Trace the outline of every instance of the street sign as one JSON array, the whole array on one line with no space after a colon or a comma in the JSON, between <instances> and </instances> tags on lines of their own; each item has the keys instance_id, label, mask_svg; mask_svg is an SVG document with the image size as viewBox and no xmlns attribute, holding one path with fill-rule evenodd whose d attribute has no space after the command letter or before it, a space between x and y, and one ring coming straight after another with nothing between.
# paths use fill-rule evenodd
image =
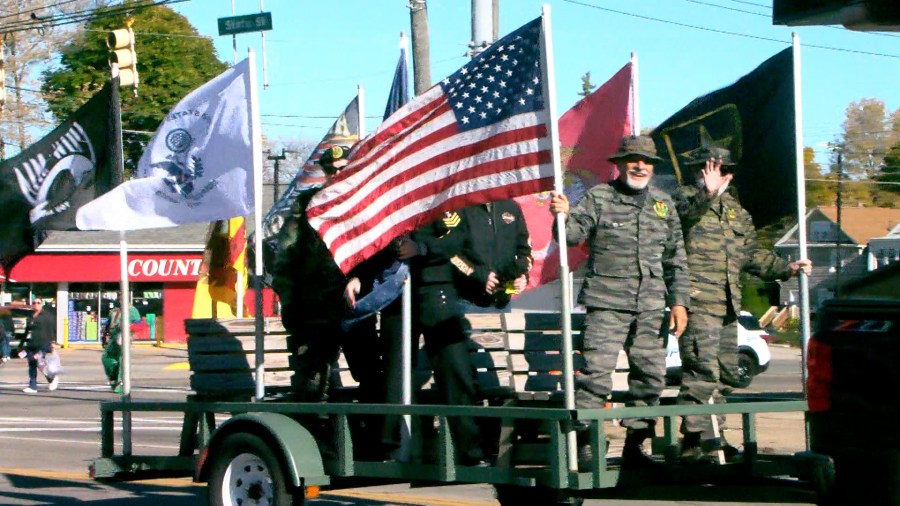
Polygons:
<instances>
[{"instance_id":1,"label":"street sign","mask_svg":"<svg viewBox=\"0 0 900 506\"><path fill-rule=\"evenodd\" d=\"M231 35L240 33L253 32L272 30L272 18L270 12L260 12L262 13L221 18L218 19L218 25L219 35Z\"/></svg>"}]
</instances>

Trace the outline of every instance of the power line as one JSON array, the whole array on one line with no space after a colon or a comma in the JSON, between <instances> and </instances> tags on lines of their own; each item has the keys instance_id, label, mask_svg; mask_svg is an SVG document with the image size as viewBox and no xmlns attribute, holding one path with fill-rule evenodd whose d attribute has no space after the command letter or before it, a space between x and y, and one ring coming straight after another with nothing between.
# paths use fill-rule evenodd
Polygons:
<instances>
[{"instance_id":1,"label":"power line","mask_svg":"<svg viewBox=\"0 0 900 506\"><path fill-rule=\"evenodd\" d=\"M753 39L779 43L785 45L788 43L782 40L716 29L683 23L626 12L607 8L574 0L563 0L566 2L587 7L631 17L684 27L699 30ZM900 59L900 55L896 55L833 47L813 44L801 43L800 45L805 47L869 55L872 56L879 56Z\"/></svg>"},{"instance_id":2,"label":"power line","mask_svg":"<svg viewBox=\"0 0 900 506\"><path fill-rule=\"evenodd\" d=\"M46 19L32 19L21 22L17 25L13 24L11 29L0 31L0 34L6 34L13 33L35 29L49 28L71 24L80 23L92 19L99 19L116 16L136 10L144 9L159 6L185 2L190 0L161 0L149 4L131 5L115 7L98 13L99 9L90 9Z\"/></svg>"},{"instance_id":3,"label":"power line","mask_svg":"<svg viewBox=\"0 0 900 506\"><path fill-rule=\"evenodd\" d=\"M43 6L23 11L13 14L9 14L0 16L0 20L12 17L17 17L21 15L34 12L45 9L48 9L62 5L75 2L80 0L64 0L54 4L50 4Z\"/></svg>"}]
</instances>

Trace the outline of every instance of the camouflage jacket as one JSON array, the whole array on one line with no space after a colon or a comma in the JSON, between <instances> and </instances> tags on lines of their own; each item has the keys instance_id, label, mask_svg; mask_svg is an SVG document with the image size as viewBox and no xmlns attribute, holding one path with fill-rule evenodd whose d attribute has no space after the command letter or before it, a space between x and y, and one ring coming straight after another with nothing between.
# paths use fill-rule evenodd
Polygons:
<instances>
[{"instance_id":1,"label":"camouflage jacket","mask_svg":"<svg viewBox=\"0 0 900 506\"><path fill-rule=\"evenodd\" d=\"M740 274L742 270L766 280L785 279L789 277L787 262L770 251L757 248L756 232L750 215L728 191L719 196L709 196L706 191L694 186L680 186L673 195L682 221L691 283L692 306L709 308L730 301L735 311L740 311L741 289Z\"/></svg>"},{"instance_id":2,"label":"camouflage jacket","mask_svg":"<svg viewBox=\"0 0 900 506\"><path fill-rule=\"evenodd\" d=\"M315 188L301 192L293 204L290 213L277 235L278 247L272 271L273 276L272 285L278 295L283 307L283 314L290 313L299 321L310 323L339 321L344 311L343 295L346 279L318 234L310 225L305 214L305 210L311 198L319 189Z\"/></svg>"},{"instance_id":3,"label":"camouflage jacket","mask_svg":"<svg viewBox=\"0 0 900 506\"><path fill-rule=\"evenodd\" d=\"M660 309L667 305L689 305L689 286L685 253L678 214L670 197L658 189L650 187L645 192L635 193L616 180L609 184L599 185L589 190L570 211L566 224L567 243L572 246L587 241L589 254L587 270L579 301L587 307L639 312Z\"/></svg>"}]
</instances>

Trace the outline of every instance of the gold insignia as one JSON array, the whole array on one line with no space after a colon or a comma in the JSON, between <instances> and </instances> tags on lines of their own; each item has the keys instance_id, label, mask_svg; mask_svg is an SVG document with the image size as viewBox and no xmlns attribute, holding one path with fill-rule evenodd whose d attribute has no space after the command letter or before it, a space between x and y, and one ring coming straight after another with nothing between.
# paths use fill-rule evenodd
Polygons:
<instances>
[{"instance_id":1,"label":"gold insignia","mask_svg":"<svg viewBox=\"0 0 900 506\"><path fill-rule=\"evenodd\" d=\"M732 220L736 219L736 212L733 208L729 208L725 211L726 215L729 220Z\"/></svg>"},{"instance_id":2,"label":"gold insignia","mask_svg":"<svg viewBox=\"0 0 900 506\"><path fill-rule=\"evenodd\" d=\"M340 159L343 154L343 149L339 146L335 146L328 147L328 149L331 153L332 158L335 159Z\"/></svg>"},{"instance_id":3,"label":"gold insignia","mask_svg":"<svg viewBox=\"0 0 900 506\"><path fill-rule=\"evenodd\" d=\"M450 260L453 265L462 273L466 276L470 276L474 271L474 269L458 256L453 256Z\"/></svg>"},{"instance_id":4,"label":"gold insignia","mask_svg":"<svg viewBox=\"0 0 900 506\"><path fill-rule=\"evenodd\" d=\"M455 228L460 224L461 220L459 216L455 211L451 213L445 213L442 220L445 225L450 228Z\"/></svg>"},{"instance_id":5,"label":"gold insignia","mask_svg":"<svg viewBox=\"0 0 900 506\"><path fill-rule=\"evenodd\" d=\"M666 218L668 214L668 206L664 203L660 201L656 201L653 207L653 209L657 216L661 218Z\"/></svg>"}]
</instances>

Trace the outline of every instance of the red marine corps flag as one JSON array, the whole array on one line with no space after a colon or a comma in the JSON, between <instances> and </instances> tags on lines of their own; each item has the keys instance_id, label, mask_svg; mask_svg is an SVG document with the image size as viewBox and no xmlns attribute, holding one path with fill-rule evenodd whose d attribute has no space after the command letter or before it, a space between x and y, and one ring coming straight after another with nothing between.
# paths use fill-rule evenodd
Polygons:
<instances>
[{"instance_id":1,"label":"red marine corps flag","mask_svg":"<svg viewBox=\"0 0 900 506\"><path fill-rule=\"evenodd\" d=\"M434 220L444 212L479 203L549 190L554 182L548 123L553 120L547 112L542 86L547 69L540 56L542 29L539 17L498 41L457 71L400 109L353 149L350 164L312 199L307 210L309 221L327 244L341 270L345 273L364 259L383 248L394 238Z\"/></svg>"},{"instance_id":2,"label":"red marine corps flag","mask_svg":"<svg viewBox=\"0 0 900 506\"><path fill-rule=\"evenodd\" d=\"M617 151L620 140L631 131L633 105L632 101L633 65L628 63L598 89L577 103L559 118L560 146L563 166L565 170L565 192L571 203L577 202L587 189L609 181L616 177L616 165L606 159ZM559 244L551 237L553 218L548 209L550 197L549 191L516 198L525 218L531 243L534 264L529 273L529 289L556 280L559 274ZM568 248L569 269L575 270L587 259L586 246L581 245Z\"/></svg>"}]
</instances>

